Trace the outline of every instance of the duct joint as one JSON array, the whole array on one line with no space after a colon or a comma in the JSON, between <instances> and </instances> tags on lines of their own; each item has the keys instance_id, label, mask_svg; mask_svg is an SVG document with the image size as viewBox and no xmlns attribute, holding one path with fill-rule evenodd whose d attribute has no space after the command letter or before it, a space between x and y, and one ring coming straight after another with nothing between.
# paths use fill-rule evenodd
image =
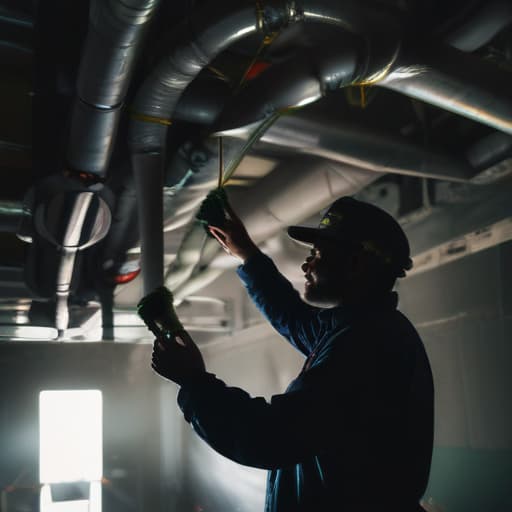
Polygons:
<instances>
[{"instance_id":1,"label":"duct joint","mask_svg":"<svg viewBox=\"0 0 512 512\"><path fill-rule=\"evenodd\" d=\"M304 19L304 13L302 9L298 7L296 1L282 1L270 0L264 4L261 0L256 0L256 12L257 26L258 30L266 34L271 34L279 31L290 24L295 23Z\"/></svg>"}]
</instances>

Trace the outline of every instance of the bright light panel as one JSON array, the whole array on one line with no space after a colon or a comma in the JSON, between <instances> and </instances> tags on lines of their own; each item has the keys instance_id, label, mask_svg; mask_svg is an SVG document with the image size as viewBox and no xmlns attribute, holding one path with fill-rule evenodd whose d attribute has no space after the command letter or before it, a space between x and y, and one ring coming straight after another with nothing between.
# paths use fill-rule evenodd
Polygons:
<instances>
[{"instance_id":1,"label":"bright light panel","mask_svg":"<svg viewBox=\"0 0 512 512\"><path fill-rule=\"evenodd\" d=\"M66 390L62 391L41 391L40 396L40 482L44 484L80 481L99 481L102 477L102 395L100 390Z\"/></svg>"}]
</instances>

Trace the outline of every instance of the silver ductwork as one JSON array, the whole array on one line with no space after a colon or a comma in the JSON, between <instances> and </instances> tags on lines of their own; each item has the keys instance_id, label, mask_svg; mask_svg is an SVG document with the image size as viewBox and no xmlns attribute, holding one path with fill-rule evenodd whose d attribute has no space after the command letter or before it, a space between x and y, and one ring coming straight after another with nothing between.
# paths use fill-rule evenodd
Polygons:
<instances>
[{"instance_id":1,"label":"silver ductwork","mask_svg":"<svg viewBox=\"0 0 512 512\"><path fill-rule=\"evenodd\" d=\"M510 92L512 85L511 74L493 64L449 47L430 44L409 53L402 52L392 71L377 84L382 87L394 90L412 98L417 99L507 133L512 135L512 98Z\"/></svg>"},{"instance_id":2,"label":"silver ductwork","mask_svg":"<svg viewBox=\"0 0 512 512\"><path fill-rule=\"evenodd\" d=\"M453 47L466 52L473 52L492 40L503 29L512 22L512 3L508 0L482 0L478 6L468 13L460 20L451 21L447 26L438 31L442 39L448 44Z\"/></svg>"},{"instance_id":3,"label":"silver ductwork","mask_svg":"<svg viewBox=\"0 0 512 512\"><path fill-rule=\"evenodd\" d=\"M259 144L254 147L256 151L277 146L282 150L292 150L296 153L312 155L341 163L355 168L384 173L389 173L456 181L468 181L476 171L462 159L438 152L407 142L400 138L365 128L338 123L320 122L299 116L282 116L262 137Z\"/></svg>"},{"instance_id":4,"label":"silver ductwork","mask_svg":"<svg viewBox=\"0 0 512 512\"><path fill-rule=\"evenodd\" d=\"M218 133L259 121L278 111L297 107L323 96L331 87L327 86L332 75L340 77L336 87L371 84L394 90L403 94L495 128L506 133L512 133L512 98L509 93L512 83L511 74L493 64L449 47L430 44L411 50L400 50L382 71L380 77L373 82L370 75L361 74L360 68L353 63L358 53L357 47L331 54L324 48L319 48L309 54L311 61L293 59L274 70L270 69L256 79L230 103L213 127ZM370 57L359 58L359 62L372 62ZM323 91L313 98L311 91Z\"/></svg>"},{"instance_id":5,"label":"silver ductwork","mask_svg":"<svg viewBox=\"0 0 512 512\"><path fill-rule=\"evenodd\" d=\"M167 131L175 108L185 88L213 58L233 43L258 31L264 34L279 31L281 27L299 21L333 24L349 31L365 34L366 48L376 45L375 34L379 34L378 43L382 59L364 67L364 75L366 80L374 80L395 59L398 41L398 26L394 17L377 7L369 9L354 0L340 5L333 5L329 2L285 2L266 6L242 5L238 2L206 5L197 16L182 26L178 45L159 64L143 85L134 102L134 116L131 127L130 144L133 155L147 153L160 154L162 161L151 166L154 172L161 175L164 170L165 150ZM147 248L154 243L160 247L164 244L148 236L154 225L163 226L162 208L154 205L161 203L162 191L160 187L161 178L156 174L153 179L147 177L141 178L147 181L146 195L139 194L139 206L141 210L151 209L152 214L140 213L141 248L143 253L156 255L158 251ZM145 257L144 290L147 294L163 282L163 253L152 261ZM134 158L134 173L144 175L148 171L137 164L142 160Z\"/></svg>"},{"instance_id":6,"label":"silver ductwork","mask_svg":"<svg viewBox=\"0 0 512 512\"><path fill-rule=\"evenodd\" d=\"M179 43L158 65L139 91L134 102L134 115L131 126L130 145L133 156L133 167L137 181L146 183L144 194L138 192L139 225L141 236L142 268L144 283L144 292L148 293L163 283L163 235L162 231L163 221L162 190L167 132L175 108L185 89L206 65L217 55L233 43L257 31L259 27L254 5L234 2L219 4L210 4L204 7L196 17L180 27ZM150 153L155 156L151 168L153 174L149 177L147 169L140 164L145 158L136 156ZM156 238L152 234L156 225L160 231Z\"/></svg>"},{"instance_id":7,"label":"silver ductwork","mask_svg":"<svg viewBox=\"0 0 512 512\"><path fill-rule=\"evenodd\" d=\"M77 94L71 116L67 155L67 165L73 170L104 178L109 164L123 103L128 87L138 48L160 0L93 0L90 7L89 28L82 57L77 84ZM48 179L56 179L55 186L57 190L61 187L67 194L62 200L62 218L53 221L66 229L61 241L52 240L51 232L45 230L45 223L39 225L39 235L53 243L58 249L59 261L55 285L57 298L56 323L60 335L67 329L69 316L67 302L70 293L77 251L96 242L105 236L110 226L111 216L109 206L103 201L101 209L101 232L82 245L77 240L87 228L86 219L95 214L93 198L99 193L109 193L101 184L88 187L81 184L82 190L78 195L62 176ZM39 210L61 208L53 196L46 204L41 204ZM36 216L34 222L39 222Z\"/></svg>"},{"instance_id":8,"label":"silver ductwork","mask_svg":"<svg viewBox=\"0 0 512 512\"><path fill-rule=\"evenodd\" d=\"M450 111L488 124L505 132L510 131L511 103L508 98L509 76L495 67L452 48L419 48L407 55L401 49L401 33L398 13L377 5L370 7L359 2L316 2L310 1L276 4L257 8L223 5L224 12L202 10L200 15L182 28L181 43L159 64L137 95L131 135L132 154L160 154L161 162L152 166L155 178L145 177L151 189L139 202L141 209L146 209L145 203L151 202L152 215L140 214L149 224L141 224L142 250L155 258L151 263L147 258L144 291L148 293L162 282L163 255L145 248L155 242L147 234L163 224L162 208L156 205L162 198L161 179L156 175L163 173L167 130L179 99L185 88L211 60L231 43L259 30L270 33L297 21L331 24L341 28L340 44L314 49L311 54L299 56L287 66L269 70L242 91L239 101L230 104L213 126L219 129L232 128L271 118L288 109L302 106L323 96L327 91L348 85L380 85L433 104ZM379 139L382 135L354 132L341 128L327 136L305 140L319 128L311 123L302 130L289 125L287 135L277 128L263 136L263 142L284 146L349 165L345 172L351 173L356 168L465 181L476 173L466 161L405 144L397 139ZM197 269L206 265L203 255L211 252L197 229L191 228L185 236L167 282L178 289L195 276ZM186 213L182 210L174 225L182 233L186 224ZM143 167L134 165L136 173L148 173ZM459 72L461 57L467 67ZM281 120L281 130L286 130L286 120Z\"/></svg>"},{"instance_id":9,"label":"silver ductwork","mask_svg":"<svg viewBox=\"0 0 512 512\"><path fill-rule=\"evenodd\" d=\"M104 238L110 228L111 216L110 206L112 199L109 190L99 184L88 187L75 180L54 175L39 182L28 194L23 209L30 212L30 230L28 230L28 223L24 223L24 229L17 233L19 237L30 243L28 262L25 268L26 280L37 296L48 298L55 294L57 298L56 325L60 336L67 328L69 319L67 301L71 291L77 253L93 245ZM52 260L52 268L38 268L47 258ZM49 279L55 280L49 287ZM38 280L36 274L43 276Z\"/></svg>"},{"instance_id":10,"label":"silver ductwork","mask_svg":"<svg viewBox=\"0 0 512 512\"><path fill-rule=\"evenodd\" d=\"M77 84L77 94L71 120L69 145L67 153L68 163L73 169L104 176L108 166L122 106L131 77L139 45L159 4L159 0L92 0L90 9L89 27L80 66Z\"/></svg>"}]
</instances>

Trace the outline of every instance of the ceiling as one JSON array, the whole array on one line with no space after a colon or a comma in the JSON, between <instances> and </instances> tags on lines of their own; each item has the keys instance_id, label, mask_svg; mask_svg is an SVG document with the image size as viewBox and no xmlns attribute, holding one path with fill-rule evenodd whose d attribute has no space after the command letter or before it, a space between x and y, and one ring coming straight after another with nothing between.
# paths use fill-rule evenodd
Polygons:
<instances>
[{"instance_id":1,"label":"ceiling","mask_svg":"<svg viewBox=\"0 0 512 512\"><path fill-rule=\"evenodd\" d=\"M509 186L512 164L512 3L502 0L441 2L434 0L250 2L119 0L0 0L0 170L4 177L0 200L2 254L0 264L0 339L139 340L147 335L133 312L139 298L163 282L173 290L188 327L203 332L221 332L241 324L225 295L234 285L230 270L235 265L193 219L201 201L219 182L219 167L223 168L222 182L254 239L284 267L293 281L301 275L292 270L302 255L283 235L285 225L318 219L318 213L339 195L356 195L389 210L407 228L444 213L444 207L468 201L486 205ZM430 248L411 237L418 253Z\"/></svg>"}]
</instances>

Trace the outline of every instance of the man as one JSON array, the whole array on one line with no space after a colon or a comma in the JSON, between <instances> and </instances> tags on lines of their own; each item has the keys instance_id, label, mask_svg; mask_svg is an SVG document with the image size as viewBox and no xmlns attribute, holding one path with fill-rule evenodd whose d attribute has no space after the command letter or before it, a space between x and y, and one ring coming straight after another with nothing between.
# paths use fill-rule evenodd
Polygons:
<instances>
[{"instance_id":1,"label":"man","mask_svg":"<svg viewBox=\"0 0 512 512\"><path fill-rule=\"evenodd\" d=\"M205 369L200 353L186 333L181 333L182 344L155 342L153 367L159 374L180 384L178 403L197 434L218 452L239 463L269 470L266 504L266 512L323 511L369 512L374 511L412 512L422 510L418 503L428 482L433 436L433 390L431 370L421 341L410 322L396 308L398 295L391 291L397 277L404 276L411 264L407 239L397 222L385 212L373 206L345 196L333 203L317 228L295 226L288 229L290 237L311 246L311 252L302 266L305 276L304 299L324 307L319 308L305 303L291 285L252 241L240 220L229 206L225 207L229 216L223 227L209 226L210 231L226 251L242 260L238 273L256 304L281 335L307 357L303 369L284 393L273 397L269 403L262 398L253 398L241 389L228 387Z\"/></svg>"}]
</instances>

